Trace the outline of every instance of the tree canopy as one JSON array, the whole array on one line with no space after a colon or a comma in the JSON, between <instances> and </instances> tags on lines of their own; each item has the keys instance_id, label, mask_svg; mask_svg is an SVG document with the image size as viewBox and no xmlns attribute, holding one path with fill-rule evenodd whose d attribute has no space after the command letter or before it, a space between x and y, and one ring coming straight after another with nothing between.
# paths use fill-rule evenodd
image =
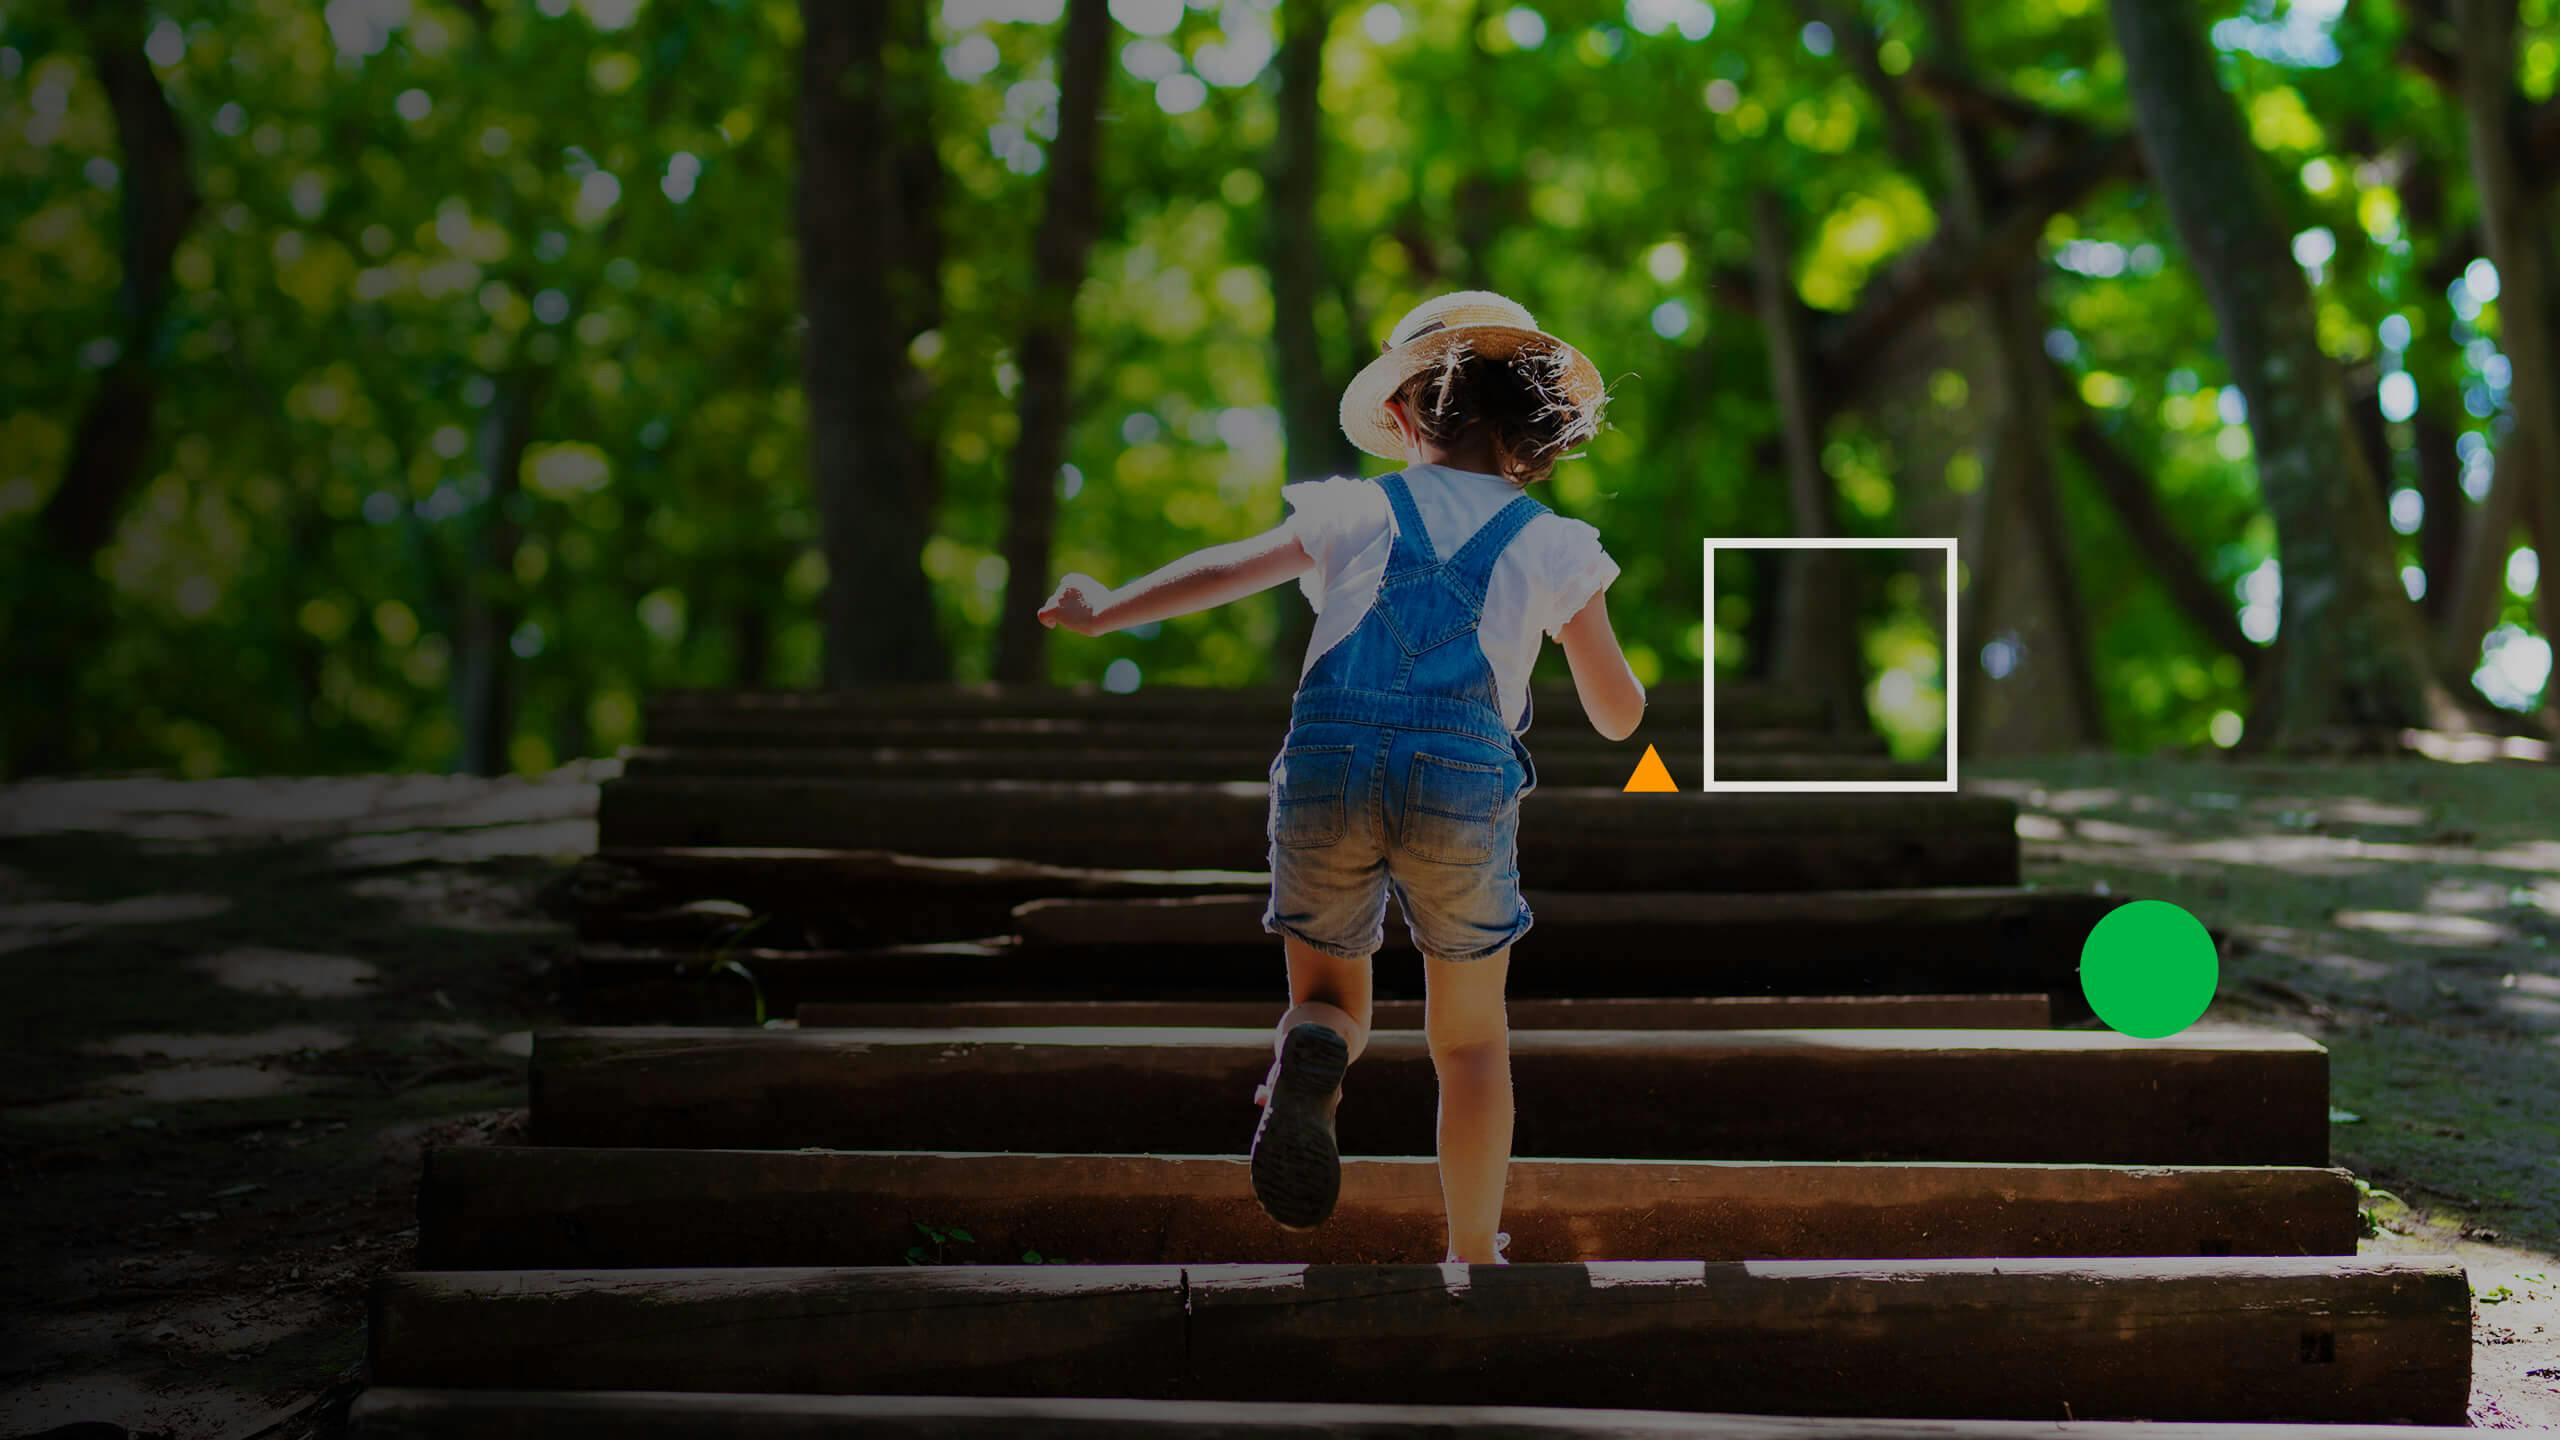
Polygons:
<instances>
[{"instance_id":1,"label":"tree canopy","mask_svg":"<svg viewBox=\"0 0 2560 1440\"><path fill-rule=\"evenodd\" d=\"M937 0L814 67L809 12L787 0L33 1L0 12L0 272L13 322L0 380L0 600L17 678L1 711L10 769L540 768L636 740L641 697L669 687L815 685L828 676L827 621L930 628L929 664L960 680L994 675L1024 424L1058 426L1053 533L1012 550L1116 580L1281 519L1280 485L1352 463L1310 416L1406 307L1444 288L1500 288L1592 355L1612 384L1611 423L1543 498L1599 528L1623 569L1610 606L1642 680L1769 668L1773 587L1734 558L1702 615L1701 538L1796 534L1754 215L1770 209L1805 336L1815 456L1841 534L1996 537L2003 578L1955 662L1987 696L1987 747L2232 745L2277 701L2260 676L2287 613L2276 506L2192 240L2173 220L2105 0L1373 0L1110 0L1089 178L1054 186L1071 15L1100 0ZM2254 149L2364 481L2437 680L2490 723L2551 703L2553 605L2530 538L2560 516L2560 459L2524 444L2509 349L2527 315L2502 296L2498 246L2545 245L2560 37L2550 0L2484 17L2440 1L2253 0L2182 7ZM1037 650L1034 674L1115 688L1293 679L1303 600L1291 586L1227 610ZM856 449L864 494L913 496L929 614L830 609L827 541L811 413L908 426L909 445ZM1906 752L1936 743L1949 662L1928 567L1879 556L1861 588L1871 704ZM903 194L897 235L873 205L833 206L917 283L879 315L817 307L808 198ZM813 113L873 126L891 158L804 144ZM2484 225L2478 148L2495 137L2522 178ZM1048 244L1061 193L1082 188L1089 245ZM2095 696L2094 724L2055 728L2076 683ZM864 358L804 365L812 336ZM1291 107L1289 44L1317 103Z\"/></svg>"}]
</instances>

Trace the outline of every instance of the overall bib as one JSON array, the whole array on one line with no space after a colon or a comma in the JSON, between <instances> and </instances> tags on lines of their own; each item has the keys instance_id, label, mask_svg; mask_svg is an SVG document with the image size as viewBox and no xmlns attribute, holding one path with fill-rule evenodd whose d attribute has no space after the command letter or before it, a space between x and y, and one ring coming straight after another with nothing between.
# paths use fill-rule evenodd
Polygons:
<instances>
[{"instance_id":1,"label":"overall bib","mask_svg":"<svg viewBox=\"0 0 2560 1440\"><path fill-rule=\"evenodd\" d=\"M1377 477L1393 511L1392 547L1377 596L1358 626L1310 666L1294 697L1289 733L1270 770L1269 852L1274 884L1263 927L1343 958L1369 956L1383 944L1386 896L1393 893L1418 950L1445 960L1472 960L1498 953L1530 928L1533 916L1519 894L1516 843L1520 799L1536 785L1530 753L1502 716L1495 675L1477 639L1488 579L1502 550L1547 508L1524 494L1508 502L1445 561L1436 554L1401 474Z\"/></svg>"}]
</instances>

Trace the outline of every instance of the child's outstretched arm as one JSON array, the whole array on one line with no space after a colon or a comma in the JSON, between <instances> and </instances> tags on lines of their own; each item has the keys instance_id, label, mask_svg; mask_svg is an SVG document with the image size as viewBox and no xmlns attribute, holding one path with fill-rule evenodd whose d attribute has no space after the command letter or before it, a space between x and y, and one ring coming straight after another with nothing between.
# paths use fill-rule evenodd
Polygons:
<instances>
[{"instance_id":1,"label":"child's outstretched arm","mask_svg":"<svg viewBox=\"0 0 2560 1440\"><path fill-rule=\"evenodd\" d=\"M1299 576L1313 564L1289 522L1257 536L1195 551L1115 590L1082 573L1067 574L1038 613L1042 624L1092 636L1155 620L1211 609Z\"/></svg>"},{"instance_id":2,"label":"child's outstretched arm","mask_svg":"<svg viewBox=\"0 0 2560 1440\"><path fill-rule=\"evenodd\" d=\"M1634 732L1647 704L1644 688L1632 672L1609 622L1603 589L1556 633L1569 663L1580 701L1595 728L1608 739L1621 740Z\"/></svg>"}]
</instances>

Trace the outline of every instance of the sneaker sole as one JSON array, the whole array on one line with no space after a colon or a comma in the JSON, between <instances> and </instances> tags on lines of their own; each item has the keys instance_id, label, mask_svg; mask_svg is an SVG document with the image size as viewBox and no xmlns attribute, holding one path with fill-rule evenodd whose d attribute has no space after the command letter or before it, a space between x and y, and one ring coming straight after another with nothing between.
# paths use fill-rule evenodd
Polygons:
<instances>
[{"instance_id":1,"label":"sneaker sole","mask_svg":"<svg viewBox=\"0 0 2560 1440\"><path fill-rule=\"evenodd\" d=\"M1339 1196L1340 1161L1332 1117L1332 1099L1348 1067L1347 1041L1331 1028L1309 1022L1296 1025L1283 1040L1278 1072L1252 1144L1250 1168L1255 1196L1272 1220L1293 1232L1313 1229L1330 1215Z\"/></svg>"}]
</instances>

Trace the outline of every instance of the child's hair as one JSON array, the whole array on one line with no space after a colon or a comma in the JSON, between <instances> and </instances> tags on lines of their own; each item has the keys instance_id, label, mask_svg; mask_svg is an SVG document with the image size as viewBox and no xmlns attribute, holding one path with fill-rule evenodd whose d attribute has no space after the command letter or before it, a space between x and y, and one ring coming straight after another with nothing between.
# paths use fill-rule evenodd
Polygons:
<instances>
[{"instance_id":1,"label":"child's hair","mask_svg":"<svg viewBox=\"0 0 2560 1440\"><path fill-rule=\"evenodd\" d=\"M1423 437L1447 450L1470 435L1481 433L1499 473L1522 487L1548 477L1557 461L1598 432L1604 399L1586 407L1573 404L1563 383L1571 362L1562 349L1532 343L1505 357L1484 356L1459 340L1398 388L1396 396L1414 416Z\"/></svg>"}]
</instances>

